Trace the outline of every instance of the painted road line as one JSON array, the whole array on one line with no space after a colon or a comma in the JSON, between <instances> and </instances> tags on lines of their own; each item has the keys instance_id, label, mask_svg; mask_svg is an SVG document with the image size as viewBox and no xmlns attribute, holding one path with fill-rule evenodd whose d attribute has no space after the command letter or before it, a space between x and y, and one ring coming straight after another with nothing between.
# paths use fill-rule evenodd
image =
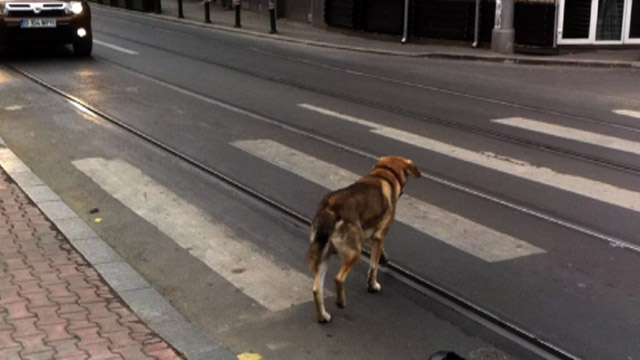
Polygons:
<instances>
[{"instance_id":1,"label":"painted road line","mask_svg":"<svg viewBox=\"0 0 640 360\"><path fill-rule=\"evenodd\" d=\"M405 195L399 203L396 214L397 220L421 232L429 235L458 249L489 262L495 262L513 259L519 257L543 253L543 250L528 243L493 230L477 223L417 199ZM360 176L349 171L273 141L263 140L240 141L232 142L233 146L328 189L333 190L344 187L357 180Z\"/></svg>"},{"instance_id":2,"label":"painted road line","mask_svg":"<svg viewBox=\"0 0 640 360\"><path fill-rule=\"evenodd\" d=\"M619 138L562 126L519 117L510 117L512 118L494 119L492 122L548 135L567 139L616 150L640 155L640 143Z\"/></svg>"},{"instance_id":3,"label":"painted road line","mask_svg":"<svg viewBox=\"0 0 640 360\"><path fill-rule=\"evenodd\" d=\"M217 222L201 210L187 202L155 181L138 169L122 160L108 160L100 158L88 158L74 161L72 164L88 176L109 194L171 238L178 244L224 278L270 311L278 311L309 301L311 279L299 271L288 268L267 257L250 243L242 239L226 226Z\"/></svg>"},{"instance_id":4,"label":"painted road line","mask_svg":"<svg viewBox=\"0 0 640 360\"><path fill-rule=\"evenodd\" d=\"M640 119L640 111L636 111L623 109L616 109L618 110L613 110L613 112L620 115L632 117Z\"/></svg>"},{"instance_id":5,"label":"painted road line","mask_svg":"<svg viewBox=\"0 0 640 360\"><path fill-rule=\"evenodd\" d=\"M99 45L118 51L131 55L139 55L139 53L135 51L128 49L109 43L95 39L94 38L93 42Z\"/></svg>"},{"instance_id":6,"label":"painted road line","mask_svg":"<svg viewBox=\"0 0 640 360\"><path fill-rule=\"evenodd\" d=\"M476 152L461 148L426 137L382 125L308 104L298 104L302 108L336 118L371 128L370 132L418 147L477 165L539 183L634 211L640 212L640 193L618 187L608 184L576 176L559 173L548 168L534 166L526 162L488 152Z\"/></svg>"}]
</instances>

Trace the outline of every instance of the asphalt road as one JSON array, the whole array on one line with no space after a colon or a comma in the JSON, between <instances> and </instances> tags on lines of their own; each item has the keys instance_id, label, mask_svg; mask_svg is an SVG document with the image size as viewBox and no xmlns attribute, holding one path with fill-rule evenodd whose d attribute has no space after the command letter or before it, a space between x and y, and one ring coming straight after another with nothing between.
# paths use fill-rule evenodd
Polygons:
<instances>
[{"instance_id":1,"label":"asphalt road","mask_svg":"<svg viewBox=\"0 0 640 360\"><path fill-rule=\"evenodd\" d=\"M54 190L191 321L236 352L257 351L268 359L424 359L435 350L449 348L473 357L496 348L514 358L533 358L530 352L385 275L382 294L371 296L365 292L366 266L363 262L347 280L349 306L343 311L329 305L335 321L325 327L315 324L308 275L303 263L308 229L146 142L81 109L16 73L13 68L29 73L172 148L309 218L323 194L368 171L377 156L396 154L413 159L426 177L409 183L386 247L392 261L427 281L582 359L640 359L640 279L640 235L640 120L629 111L640 111L639 70L531 66L401 58L323 49L200 29L99 8L94 10L94 57L79 61L68 52L18 54L3 49L0 71L0 137Z\"/></svg>"}]
</instances>

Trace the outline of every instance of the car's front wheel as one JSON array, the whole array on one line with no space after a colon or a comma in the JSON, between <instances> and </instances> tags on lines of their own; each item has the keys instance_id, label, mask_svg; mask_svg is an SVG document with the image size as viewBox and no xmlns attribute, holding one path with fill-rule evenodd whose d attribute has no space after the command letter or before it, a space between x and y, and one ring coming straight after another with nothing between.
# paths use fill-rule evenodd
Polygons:
<instances>
[{"instance_id":1,"label":"car's front wheel","mask_svg":"<svg viewBox=\"0 0 640 360\"><path fill-rule=\"evenodd\" d=\"M83 57L87 57L91 55L92 51L93 43L92 38L84 38L82 39L76 40L73 44L73 49L76 56Z\"/></svg>"}]
</instances>

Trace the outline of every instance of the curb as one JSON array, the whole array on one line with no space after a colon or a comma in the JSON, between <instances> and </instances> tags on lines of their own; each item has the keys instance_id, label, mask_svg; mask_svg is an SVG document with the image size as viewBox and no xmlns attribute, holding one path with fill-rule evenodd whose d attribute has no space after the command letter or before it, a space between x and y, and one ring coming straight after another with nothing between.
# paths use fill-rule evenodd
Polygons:
<instances>
[{"instance_id":1,"label":"curb","mask_svg":"<svg viewBox=\"0 0 640 360\"><path fill-rule=\"evenodd\" d=\"M188 360L237 360L236 356L229 350L217 344L212 338L195 327L176 310L134 269L126 262L44 183L10 150L4 141L0 136L0 165L14 182L22 189L31 200L68 240L72 245L102 277L108 284L144 323Z\"/></svg>"},{"instance_id":2,"label":"curb","mask_svg":"<svg viewBox=\"0 0 640 360\"><path fill-rule=\"evenodd\" d=\"M568 59L548 59L528 56L488 55L434 51L416 52L408 52L335 44L314 40L297 38L284 35L264 33L255 31L214 24L209 24L188 19L181 19L167 15L151 13L147 13L110 6L104 4L92 3L92 6L96 5L104 9L126 12L137 16L146 17L207 29L213 29L233 33L262 38L286 42L333 49L372 54L404 57L472 61L497 62L530 65L552 65L586 67L613 68L640 68L640 62L590 60Z\"/></svg>"}]
</instances>

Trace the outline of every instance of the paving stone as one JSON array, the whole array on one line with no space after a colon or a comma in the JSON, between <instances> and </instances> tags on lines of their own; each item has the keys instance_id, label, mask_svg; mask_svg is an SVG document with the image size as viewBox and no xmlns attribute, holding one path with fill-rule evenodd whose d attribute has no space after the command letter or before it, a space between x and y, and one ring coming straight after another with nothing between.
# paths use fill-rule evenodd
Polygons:
<instances>
[{"instance_id":1,"label":"paving stone","mask_svg":"<svg viewBox=\"0 0 640 360\"><path fill-rule=\"evenodd\" d=\"M11 271L23 269L28 269L28 267L24 260L24 257L20 258L15 258L3 259L3 262L5 266L6 271Z\"/></svg>"},{"instance_id":2,"label":"paving stone","mask_svg":"<svg viewBox=\"0 0 640 360\"><path fill-rule=\"evenodd\" d=\"M35 308L46 306L51 306L56 305L49 299L47 290L42 289L41 291L34 291L25 293L23 292L25 298L28 300L29 304L26 308L32 312L34 307Z\"/></svg>"},{"instance_id":3,"label":"paving stone","mask_svg":"<svg viewBox=\"0 0 640 360\"><path fill-rule=\"evenodd\" d=\"M14 284L17 284L21 282L37 280L37 279L31 272L29 268L25 266L25 268L12 270L10 274L12 275Z\"/></svg>"},{"instance_id":4,"label":"paving stone","mask_svg":"<svg viewBox=\"0 0 640 360\"><path fill-rule=\"evenodd\" d=\"M132 346L115 349L114 350L115 353L119 353L122 357L128 360L147 360L152 359L143 352L141 347L136 345L137 346Z\"/></svg>"},{"instance_id":5,"label":"paving stone","mask_svg":"<svg viewBox=\"0 0 640 360\"><path fill-rule=\"evenodd\" d=\"M36 307L31 310L36 315L38 320L36 325L46 325L55 324L66 323L66 320L60 317L58 313L59 308L60 308L58 304L54 304L56 305L48 306Z\"/></svg>"},{"instance_id":6,"label":"paving stone","mask_svg":"<svg viewBox=\"0 0 640 360\"><path fill-rule=\"evenodd\" d=\"M13 360L21 360L20 357L19 352L22 348L13 348L1 349L0 347L0 359Z\"/></svg>"},{"instance_id":7,"label":"paving stone","mask_svg":"<svg viewBox=\"0 0 640 360\"><path fill-rule=\"evenodd\" d=\"M28 354L21 353L21 357L25 360L49 360L55 357L55 351L51 350L49 351L40 352L36 353Z\"/></svg>"},{"instance_id":8,"label":"paving stone","mask_svg":"<svg viewBox=\"0 0 640 360\"><path fill-rule=\"evenodd\" d=\"M74 338L74 335L67 331L68 322L64 321L66 322L60 323L43 325L43 324L36 323L36 327L41 330L46 334L45 342L50 342L64 340L69 340Z\"/></svg>"},{"instance_id":9,"label":"paving stone","mask_svg":"<svg viewBox=\"0 0 640 360\"><path fill-rule=\"evenodd\" d=\"M101 343L108 339L104 338L103 339L99 333L98 334L99 328L97 325L90 327L79 328L68 330L73 334L80 339L79 348L81 344L82 345L87 345L97 343Z\"/></svg>"},{"instance_id":10,"label":"paving stone","mask_svg":"<svg viewBox=\"0 0 640 360\"><path fill-rule=\"evenodd\" d=\"M23 350L19 353L23 358L27 355L39 353L44 352L53 352L54 350L53 348L45 344L44 339L46 338L46 334L43 333L35 335L23 336L17 339L16 340L22 344Z\"/></svg>"},{"instance_id":11,"label":"paving stone","mask_svg":"<svg viewBox=\"0 0 640 360\"><path fill-rule=\"evenodd\" d=\"M13 334L15 330L0 330L0 349L12 348L16 347L17 348L21 348L21 345L12 338L12 334Z\"/></svg>"},{"instance_id":12,"label":"paving stone","mask_svg":"<svg viewBox=\"0 0 640 360\"><path fill-rule=\"evenodd\" d=\"M33 317L35 314L31 312L26 308L29 303L25 298L21 301L9 303L4 305L5 308L8 312L7 320L19 319Z\"/></svg>"},{"instance_id":13,"label":"paving stone","mask_svg":"<svg viewBox=\"0 0 640 360\"><path fill-rule=\"evenodd\" d=\"M0 288L2 289L0 293L1 294L0 299L0 307L7 304L18 302L22 302L25 298L21 295L19 293L20 288L18 287L8 287L6 288Z\"/></svg>"},{"instance_id":14,"label":"paving stone","mask_svg":"<svg viewBox=\"0 0 640 360\"><path fill-rule=\"evenodd\" d=\"M56 359L68 357L80 357L89 358L88 353L78 348L77 344L79 340L74 338L73 339L56 341L47 341L47 344L55 349L56 353Z\"/></svg>"},{"instance_id":15,"label":"paving stone","mask_svg":"<svg viewBox=\"0 0 640 360\"><path fill-rule=\"evenodd\" d=\"M121 356L128 360L135 360L135 353L132 352L131 356L126 356L116 351L111 352L109 341L105 340L99 343L93 343L84 345L81 343L78 344L78 348L83 350L89 354L91 360L100 360L113 359L114 357ZM139 346L135 346L139 349L142 348Z\"/></svg>"}]
</instances>

